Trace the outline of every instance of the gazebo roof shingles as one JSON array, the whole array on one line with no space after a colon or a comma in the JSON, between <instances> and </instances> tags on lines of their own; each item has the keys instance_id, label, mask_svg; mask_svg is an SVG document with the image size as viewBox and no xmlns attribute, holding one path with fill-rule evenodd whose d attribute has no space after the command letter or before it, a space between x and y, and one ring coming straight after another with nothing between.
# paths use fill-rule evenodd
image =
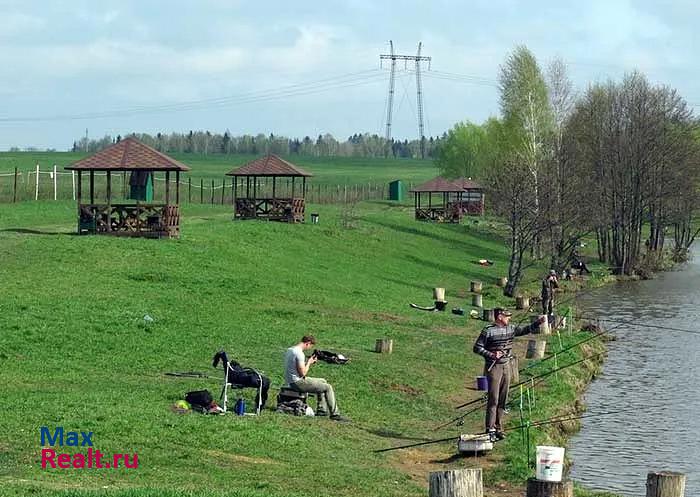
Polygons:
<instances>
[{"instance_id":1,"label":"gazebo roof shingles","mask_svg":"<svg viewBox=\"0 0 700 497\"><path fill-rule=\"evenodd\" d=\"M83 159L77 161L64 168L68 170L88 170L121 171L146 170L161 171L190 171L189 167L174 159L162 153L132 137L127 137L119 142Z\"/></svg>"},{"instance_id":2,"label":"gazebo roof shingles","mask_svg":"<svg viewBox=\"0 0 700 497\"><path fill-rule=\"evenodd\" d=\"M314 175L285 160L274 154L271 154L266 156L256 159L246 164L227 173L228 176L259 176L302 177L310 177Z\"/></svg>"},{"instance_id":3,"label":"gazebo roof shingles","mask_svg":"<svg viewBox=\"0 0 700 497\"><path fill-rule=\"evenodd\" d=\"M460 178L453 180L449 180L443 177L439 176L412 189L411 192L419 193L424 192L448 193L457 192L461 192L474 189L482 189L482 187L472 180L464 178Z\"/></svg>"}]
</instances>

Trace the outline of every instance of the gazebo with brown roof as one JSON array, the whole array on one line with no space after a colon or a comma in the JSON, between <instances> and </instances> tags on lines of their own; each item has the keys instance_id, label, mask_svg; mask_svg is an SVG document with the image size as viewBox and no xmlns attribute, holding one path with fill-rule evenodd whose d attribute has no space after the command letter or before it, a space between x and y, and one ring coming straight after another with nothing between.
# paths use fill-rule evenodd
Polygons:
<instances>
[{"instance_id":1,"label":"gazebo with brown roof","mask_svg":"<svg viewBox=\"0 0 700 497\"><path fill-rule=\"evenodd\" d=\"M123 236L164 237L179 237L179 186L180 172L189 171L189 167L179 162L132 137L128 137L90 156L73 163L64 169L78 171L77 201L78 205L78 233L106 234ZM137 183L155 172L165 172L165 203L141 202L128 199L113 202L112 174L117 172L131 172L132 178L131 185ZM106 202L95 202L95 171L106 171ZM82 173L85 171L89 172L89 203L83 203L82 194ZM170 174L174 170L176 183L174 200L170 189Z\"/></svg>"},{"instance_id":2,"label":"gazebo with brown roof","mask_svg":"<svg viewBox=\"0 0 700 497\"><path fill-rule=\"evenodd\" d=\"M234 219L266 219L289 222L303 222L305 211L306 178L314 176L306 171L274 154L270 154L252 161L225 174L233 177ZM279 195L277 182L278 178L291 178L291 189L288 181L283 196ZM302 185L296 185L295 179L302 177ZM271 184L267 181L263 184L258 180L272 178ZM241 194L239 197L239 185Z\"/></svg>"},{"instance_id":3,"label":"gazebo with brown roof","mask_svg":"<svg viewBox=\"0 0 700 497\"><path fill-rule=\"evenodd\" d=\"M459 223L463 215L484 215L484 197L483 190L480 185L470 179L460 178L452 181L442 177L437 177L412 189L414 196L415 218L419 220ZM442 201L433 205L433 194L439 194ZM421 205L423 194L428 194L428 206Z\"/></svg>"}]
</instances>

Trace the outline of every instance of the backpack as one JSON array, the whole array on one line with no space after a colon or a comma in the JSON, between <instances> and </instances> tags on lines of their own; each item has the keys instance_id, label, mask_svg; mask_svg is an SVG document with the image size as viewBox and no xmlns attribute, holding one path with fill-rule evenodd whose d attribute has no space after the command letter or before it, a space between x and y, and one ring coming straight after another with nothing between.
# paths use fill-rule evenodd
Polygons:
<instances>
[{"instance_id":1,"label":"backpack","mask_svg":"<svg viewBox=\"0 0 700 497\"><path fill-rule=\"evenodd\" d=\"M315 350L313 354L320 360L328 363L335 364L346 364L350 359L338 353L322 350Z\"/></svg>"},{"instance_id":2,"label":"backpack","mask_svg":"<svg viewBox=\"0 0 700 497\"><path fill-rule=\"evenodd\" d=\"M208 390L201 390L199 391L195 391L187 392L185 396L185 400L194 407L198 407L204 409L209 408L213 401L213 398L211 394Z\"/></svg>"},{"instance_id":3,"label":"backpack","mask_svg":"<svg viewBox=\"0 0 700 497\"><path fill-rule=\"evenodd\" d=\"M283 402L279 402L277 406L277 412L289 414L297 416L302 416L307 415L308 410L309 406L300 399L295 399Z\"/></svg>"}]
</instances>

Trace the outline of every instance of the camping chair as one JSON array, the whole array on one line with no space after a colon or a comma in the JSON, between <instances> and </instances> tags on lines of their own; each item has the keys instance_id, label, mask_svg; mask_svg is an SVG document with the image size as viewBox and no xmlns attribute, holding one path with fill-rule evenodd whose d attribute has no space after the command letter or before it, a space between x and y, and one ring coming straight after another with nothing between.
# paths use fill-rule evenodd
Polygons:
<instances>
[{"instance_id":1,"label":"camping chair","mask_svg":"<svg viewBox=\"0 0 700 497\"><path fill-rule=\"evenodd\" d=\"M231 366L230 362L226 361L226 368L223 380L223 385L220 400L223 405L223 410L224 414L228 411L227 407L228 399L228 388L237 389L251 388L248 386L230 382L228 380L229 372L237 371ZM262 389L263 385L262 376L257 370L250 368L245 368L244 371L253 372L258 376L259 383L257 397L257 403L255 415L259 415L261 411L262 399Z\"/></svg>"}]
</instances>

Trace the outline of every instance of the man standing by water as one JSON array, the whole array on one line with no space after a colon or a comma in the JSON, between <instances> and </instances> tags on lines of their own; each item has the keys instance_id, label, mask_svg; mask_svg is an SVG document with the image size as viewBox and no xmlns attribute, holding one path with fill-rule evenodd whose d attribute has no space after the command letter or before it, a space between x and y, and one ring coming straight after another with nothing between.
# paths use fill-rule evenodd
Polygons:
<instances>
[{"instance_id":1,"label":"man standing by water","mask_svg":"<svg viewBox=\"0 0 700 497\"><path fill-rule=\"evenodd\" d=\"M511 377L509 364L512 356L513 337L528 334L539 328L545 318L541 317L531 325L523 327L515 327L509 324L512 313L504 308L494 308L494 315L495 323L484 328L474 344L473 351L485 358L484 374L488 380L488 398L485 425L490 441L494 442L505 438L503 431L502 418L506 406Z\"/></svg>"},{"instance_id":2,"label":"man standing by water","mask_svg":"<svg viewBox=\"0 0 700 497\"><path fill-rule=\"evenodd\" d=\"M542 314L550 316L553 315L553 308L554 290L559 288L556 272L555 270L550 270L549 274L543 279L542 284L541 298L542 300Z\"/></svg>"}]
</instances>

